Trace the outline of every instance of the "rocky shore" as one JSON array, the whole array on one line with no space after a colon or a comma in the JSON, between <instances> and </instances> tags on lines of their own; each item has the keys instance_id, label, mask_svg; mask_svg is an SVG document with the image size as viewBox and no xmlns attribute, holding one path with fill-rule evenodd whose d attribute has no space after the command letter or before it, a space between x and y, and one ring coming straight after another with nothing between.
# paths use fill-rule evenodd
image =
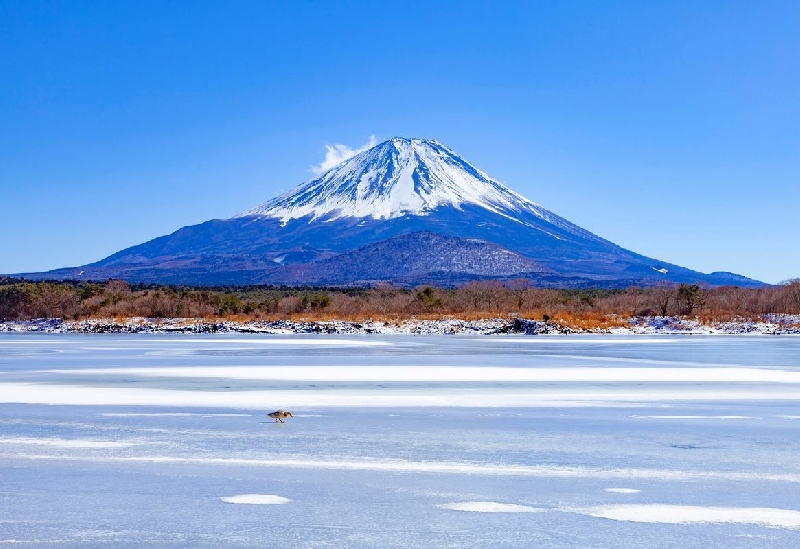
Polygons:
<instances>
[{"instance_id":1,"label":"rocky shore","mask_svg":"<svg viewBox=\"0 0 800 549\"><path fill-rule=\"evenodd\" d=\"M564 325L558 322L515 318L494 318L470 321L458 319L424 320L412 319L395 322L313 321L298 320L250 321L241 322L224 320L131 318L123 320L101 319L70 321L59 319L42 319L0 322L0 333L199 333L322 334L520 334L534 335L555 334L727 334L800 335L800 315L786 315L770 314L756 320L748 319L710 323L682 317L635 317L628 319L626 325L609 328L595 328L589 329Z\"/></svg>"}]
</instances>

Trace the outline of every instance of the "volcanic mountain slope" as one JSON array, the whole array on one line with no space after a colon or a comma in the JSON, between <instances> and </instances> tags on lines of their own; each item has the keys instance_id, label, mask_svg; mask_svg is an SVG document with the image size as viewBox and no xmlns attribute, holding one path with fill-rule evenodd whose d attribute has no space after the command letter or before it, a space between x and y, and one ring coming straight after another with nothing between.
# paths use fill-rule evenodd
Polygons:
<instances>
[{"instance_id":1,"label":"volcanic mountain slope","mask_svg":"<svg viewBox=\"0 0 800 549\"><path fill-rule=\"evenodd\" d=\"M356 284L366 284L390 280L402 283L434 283L472 280L476 278L502 278L510 276L539 276L550 271L528 259L494 244L479 240L449 237L430 232L417 232L391 238L314 263L288 265L269 274L269 281L285 284L307 284L312 283L329 285ZM370 269L364 270L363 265L371 265Z\"/></svg>"},{"instance_id":2,"label":"volcanic mountain slope","mask_svg":"<svg viewBox=\"0 0 800 549\"><path fill-rule=\"evenodd\" d=\"M289 282L342 284L379 280L409 283L428 278L435 272L440 283L457 283L465 278L514 277L527 271L534 282L541 276L552 282L560 276L571 285L582 280L584 285L617 285L623 283L694 282L709 284L760 285L755 281L728 273L705 274L652 259L624 249L556 215L505 187L436 141L394 138L352 157L318 177L285 194L227 220L211 220L121 251L91 265L28 276L34 278L75 278L81 270L83 278L121 277L132 281L175 283L232 284ZM446 241L431 239L394 239L415 233L431 233L456 239L446 244L453 258L453 246L461 248L458 265L480 265L489 251L489 244L537 267L520 272L518 262L502 262L489 272L477 268L453 270L456 263L438 260L436 252ZM373 247L369 252L415 259L412 271L390 261L365 261L358 249L392 239L383 252ZM475 247L475 239L485 243Z\"/></svg>"}]
</instances>

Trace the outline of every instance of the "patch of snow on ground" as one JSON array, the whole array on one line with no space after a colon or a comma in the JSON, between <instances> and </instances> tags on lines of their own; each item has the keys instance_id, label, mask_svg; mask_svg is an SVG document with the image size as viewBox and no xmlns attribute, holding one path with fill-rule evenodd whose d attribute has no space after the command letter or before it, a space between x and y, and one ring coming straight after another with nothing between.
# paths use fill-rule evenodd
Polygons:
<instances>
[{"instance_id":1,"label":"patch of snow on ground","mask_svg":"<svg viewBox=\"0 0 800 549\"><path fill-rule=\"evenodd\" d=\"M268 505L275 505L284 504L291 501L290 499L277 495L257 494L241 494L243 495L238 495L220 498L223 502L235 504Z\"/></svg>"},{"instance_id":2,"label":"patch of snow on ground","mask_svg":"<svg viewBox=\"0 0 800 549\"><path fill-rule=\"evenodd\" d=\"M614 505L587 509L578 512L595 517L621 521L648 523L686 524L695 523L729 523L752 524L786 528L800 528L800 511L782 509L762 508L713 507L655 504L642 504L638 505Z\"/></svg>"}]
</instances>

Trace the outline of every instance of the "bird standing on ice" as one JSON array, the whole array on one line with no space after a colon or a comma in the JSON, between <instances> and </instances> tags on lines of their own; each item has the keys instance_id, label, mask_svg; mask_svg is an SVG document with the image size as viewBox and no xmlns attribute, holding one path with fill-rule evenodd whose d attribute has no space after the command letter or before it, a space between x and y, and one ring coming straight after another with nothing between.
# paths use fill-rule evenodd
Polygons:
<instances>
[{"instance_id":1,"label":"bird standing on ice","mask_svg":"<svg viewBox=\"0 0 800 549\"><path fill-rule=\"evenodd\" d=\"M289 417L293 417L291 413L287 411L281 410L276 411L268 414L268 416L275 419L275 422L279 422L284 423L283 418Z\"/></svg>"}]
</instances>

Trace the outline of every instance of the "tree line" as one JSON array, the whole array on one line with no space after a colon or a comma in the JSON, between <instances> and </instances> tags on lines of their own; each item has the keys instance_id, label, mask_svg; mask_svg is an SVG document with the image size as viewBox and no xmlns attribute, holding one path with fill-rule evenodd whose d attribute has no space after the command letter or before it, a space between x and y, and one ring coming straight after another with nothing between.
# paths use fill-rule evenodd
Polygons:
<instances>
[{"instance_id":1,"label":"tree line","mask_svg":"<svg viewBox=\"0 0 800 549\"><path fill-rule=\"evenodd\" d=\"M645 316L692 316L720 320L737 317L753 318L770 313L800 314L800 278L780 285L757 288L722 287L710 288L687 284L619 289L543 289L534 287L525 278L508 282L474 281L457 288L426 286L412 289L381 285L365 288L325 288L253 286L201 288L131 284L118 280L102 282L35 282L0 278L0 320L21 320L37 318L60 318L70 320L93 318L145 317L152 318L231 318L268 319L292 318L360 320L402 319L412 316L434 317L453 316L469 319L514 315L530 318L555 318L561 316L590 319L595 318Z\"/></svg>"}]
</instances>

